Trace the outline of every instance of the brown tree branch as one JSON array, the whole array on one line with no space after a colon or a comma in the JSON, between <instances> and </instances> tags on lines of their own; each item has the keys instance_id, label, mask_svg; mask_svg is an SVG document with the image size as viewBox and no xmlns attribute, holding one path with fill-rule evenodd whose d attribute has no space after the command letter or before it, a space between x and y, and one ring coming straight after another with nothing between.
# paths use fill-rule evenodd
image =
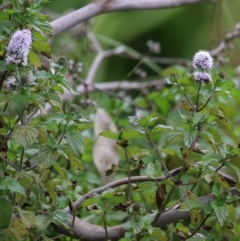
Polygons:
<instances>
[{"instance_id":1,"label":"brown tree branch","mask_svg":"<svg viewBox=\"0 0 240 241\"><path fill-rule=\"evenodd\" d=\"M90 224L83 221L76 217L73 232L73 237L77 239L81 239L83 241L101 241L105 240L105 229L100 226ZM179 211L178 209L179 205L171 209L170 209L161 214L160 218L157 221L154 226L160 228L169 224L178 222L178 221L190 218L191 213L187 211ZM112 241L116 241L123 237L124 237L124 233L123 224L113 227L109 227L107 231L108 233L108 239ZM204 206L215 197L213 194L209 194L200 198L199 199ZM240 196L240 192L236 188L232 188L228 190L230 194ZM58 229L59 232L65 234L69 235L68 230ZM71 227L72 221L70 219L67 223L68 226ZM156 213L150 215L153 219L155 217Z\"/></svg>"},{"instance_id":2,"label":"brown tree branch","mask_svg":"<svg viewBox=\"0 0 240 241\"><path fill-rule=\"evenodd\" d=\"M192 4L203 1L205 0L130 0L132 1L126 0L96 0L91 3L77 10L59 18L51 22L53 28L54 36L69 29L81 22L83 22L95 16L105 13L117 11L128 10L145 10L160 9L177 7ZM204 1L210 1L206 0Z\"/></svg>"}]
</instances>

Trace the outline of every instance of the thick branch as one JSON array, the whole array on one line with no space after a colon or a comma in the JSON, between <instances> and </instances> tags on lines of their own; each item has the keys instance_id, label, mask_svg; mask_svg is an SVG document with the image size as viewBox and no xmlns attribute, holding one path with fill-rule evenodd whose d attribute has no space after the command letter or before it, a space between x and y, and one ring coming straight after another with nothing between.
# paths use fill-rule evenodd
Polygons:
<instances>
[{"instance_id":1,"label":"thick branch","mask_svg":"<svg viewBox=\"0 0 240 241\"><path fill-rule=\"evenodd\" d=\"M75 220L73 232L73 237L79 239L80 237L82 241L101 241L105 240L105 233L106 235L104 228L99 226L90 224L83 221L77 218ZM171 223L175 223L181 220L187 219L190 218L190 212L177 210L178 206L176 208L170 209L163 213L161 215L157 222L156 222L154 226L158 227L162 227L167 225ZM108 229L108 239L112 241L116 241L123 237L124 237L124 232L123 225L118 225L120 226L110 227ZM204 206L210 201L212 200L214 196L213 194L209 194L200 198L200 200ZM228 190L232 195L236 195L240 196L239 192L236 188L232 188ZM64 232L62 229L58 231L61 233L70 234L65 230ZM70 219L67 223L67 224L70 228L71 224L71 220ZM157 213L155 213L150 215L153 219L156 214Z\"/></svg>"},{"instance_id":2,"label":"thick branch","mask_svg":"<svg viewBox=\"0 0 240 241\"><path fill-rule=\"evenodd\" d=\"M132 1L126 0L95 0L95 1L77 10L59 18L55 20L51 23L53 28L54 35L58 34L67 30L71 28L77 24L85 21L95 16L105 13L124 10L144 10L159 9L177 7L192 4L203 1L204 0L130 0Z\"/></svg>"}]
</instances>

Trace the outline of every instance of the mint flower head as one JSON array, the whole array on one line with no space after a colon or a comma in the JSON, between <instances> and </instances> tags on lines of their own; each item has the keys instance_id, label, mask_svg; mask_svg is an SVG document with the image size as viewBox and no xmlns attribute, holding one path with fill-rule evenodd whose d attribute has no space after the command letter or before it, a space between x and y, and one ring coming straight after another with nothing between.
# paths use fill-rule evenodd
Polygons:
<instances>
[{"instance_id":1,"label":"mint flower head","mask_svg":"<svg viewBox=\"0 0 240 241\"><path fill-rule=\"evenodd\" d=\"M203 70L208 70L212 68L213 66L213 59L210 54L209 52L201 50L201 51L198 52L194 55L193 60L193 67L196 68L201 68Z\"/></svg>"},{"instance_id":2,"label":"mint flower head","mask_svg":"<svg viewBox=\"0 0 240 241\"><path fill-rule=\"evenodd\" d=\"M18 64L27 65L27 58L32 41L32 38L30 30L26 29L22 30L19 30L14 33L6 49L7 49L7 53L6 62L9 64Z\"/></svg>"},{"instance_id":3,"label":"mint flower head","mask_svg":"<svg viewBox=\"0 0 240 241\"><path fill-rule=\"evenodd\" d=\"M203 72L194 72L193 75L194 79L199 82L204 83L208 83L212 81L212 80L211 76L207 73Z\"/></svg>"}]
</instances>

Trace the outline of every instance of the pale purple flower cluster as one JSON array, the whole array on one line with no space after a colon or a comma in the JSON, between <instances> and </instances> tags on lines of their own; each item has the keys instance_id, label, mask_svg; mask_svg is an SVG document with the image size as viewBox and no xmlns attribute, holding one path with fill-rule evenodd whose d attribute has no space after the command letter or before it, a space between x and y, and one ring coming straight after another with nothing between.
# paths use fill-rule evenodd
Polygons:
<instances>
[{"instance_id":1,"label":"pale purple flower cluster","mask_svg":"<svg viewBox=\"0 0 240 241\"><path fill-rule=\"evenodd\" d=\"M210 52L204 51L200 51L196 53L193 58L193 67L196 68L201 68L203 70L208 70L212 68L213 66L213 59L209 53Z\"/></svg>"},{"instance_id":2,"label":"pale purple flower cluster","mask_svg":"<svg viewBox=\"0 0 240 241\"><path fill-rule=\"evenodd\" d=\"M6 49L7 49L7 53L6 62L10 64L14 63L17 64L27 65L27 58L32 41L32 38L30 30L26 29L22 30L19 30L14 33Z\"/></svg>"},{"instance_id":3,"label":"pale purple flower cluster","mask_svg":"<svg viewBox=\"0 0 240 241\"><path fill-rule=\"evenodd\" d=\"M208 73L202 72L194 72L194 73L193 75L195 80L201 82L206 82L204 83L208 82L211 82L212 78L211 77Z\"/></svg>"},{"instance_id":4,"label":"pale purple flower cluster","mask_svg":"<svg viewBox=\"0 0 240 241\"><path fill-rule=\"evenodd\" d=\"M213 67L213 59L210 54L209 52L201 50L194 55L193 60L193 67L195 68L199 68L203 71L201 72L194 72L193 76L195 80L202 83L206 83L211 82L212 79L210 75L204 71L209 70Z\"/></svg>"}]
</instances>

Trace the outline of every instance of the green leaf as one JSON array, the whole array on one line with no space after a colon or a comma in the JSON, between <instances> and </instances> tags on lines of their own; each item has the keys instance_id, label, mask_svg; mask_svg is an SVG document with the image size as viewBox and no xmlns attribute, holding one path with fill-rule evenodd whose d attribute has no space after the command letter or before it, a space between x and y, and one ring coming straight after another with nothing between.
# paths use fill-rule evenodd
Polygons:
<instances>
[{"instance_id":1,"label":"green leaf","mask_svg":"<svg viewBox=\"0 0 240 241\"><path fill-rule=\"evenodd\" d=\"M51 58L51 49L49 45L46 40L42 41L37 40L33 42L31 46L33 49L34 47L34 50L40 54L41 54L48 58Z\"/></svg>"},{"instance_id":2,"label":"green leaf","mask_svg":"<svg viewBox=\"0 0 240 241\"><path fill-rule=\"evenodd\" d=\"M135 161L140 160L144 157L147 156L151 156L151 151L146 149L140 149L139 147L130 145L127 149L127 151L130 157L132 157Z\"/></svg>"},{"instance_id":3,"label":"green leaf","mask_svg":"<svg viewBox=\"0 0 240 241\"><path fill-rule=\"evenodd\" d=\"M38 135L37 139L40 145L43 144L47 143L48 139L48 133L46 129L42 127L37 127Z\"/></svg>"},{"instance_id":4,"label":"green leaf","mask_svg":"<svg viewBox=\"0 0 240 241\"><path fill-rule=\"evenodd\" d=\"M162 241L168 241L168 239L165 233L159 228L153 228L151 235L148 237L155 239L153 240Z\"/></svg>"},{"instance_id":5,"label":"green leaf","mask_svg":"<svg viewBox=\"0 0 240 241\"><path fill-rule=\"evenodd\" d=\"M36 128L28 126L24 126L17 124L19 125L16 125L13 132L13 136L16 141L21 145L26 148L37 142L38 132L38 130Z\"/></svg>"},{"instance_id":6,"label":"green leaf","mask_svg":"<svg viewBox=\"0 0 240 241\"><path fill-rule=\"evenodd\" d=\"M169 148L162 148L161 151L162 152L168 155L174 156L174 150Z\"/></svg>"},{"instance_id":7,"label":"green leaf","mask_svg":"<svg viewBox=\"0 0 240 241\"><path fill-rule=\"evenodd\" d=\"M228 122L226 118L225 118L223 113L217 106L213 106L209 108L208 109L209 113L218 119L219 121L220 122L226 126L229 127L231 127Z\"/></svg>"},{"instance_id":8,"label":"green leaf","mask_svg":"<svg viewBox=\"0 0 240 241\"><path fill-rule=\"evenodd\" d=\"M54 187L52 181L47 181L49 182L44 182L43 184L46 189L47 192L51 198L54 205L56 205L57 197L57 195L54 189Z\"/></svg>"},{"instance_id":9,"label":"green leaf","mask_svg":"<svg viewBox=\"0 0 240 241\"><path fill-rule=\"evenodd\" d=\"M47 228L50 224L52 221L52 216L38 215L36 218L36 226L39 231L43 231L47 229Z\"/></svg>"},{"instance_id":10,"label":"green leaf","mask_svg":"<svg viewBox=\"0 0 240 241\"><path fill-rule=\"evenodd\" d=\"M40 168L47 168L51 166L57 159L58 158L58 154L56 149L52 149L49 145L45 144L40 147L38 157L38 161Z\"/></svg>"},{"instance_id":11,"label":"green leaf","mask_svg":"<svg viewBox=\"0 0 240 241\"><path fill-rule=\"evenodd\" d=\"M235 175L235 176L238 180L239 183L240 181L240 169L231 162L229 161L227 162L225 162L225 166L229 167L230 168L234 171Z\"/></svg>"},{"instance_id":12,"label":"green leaf","mask_svg":"<svg viewBox=\"0 0 240 241\"><path fill-rule=\"evenodd\" d=\"M23 89L20 89L17 93L13 95L12 101L14 109L15 109L19 116L20 114L20 117L28 106L30 102L30 94L28 90L21 88Z\"/></svg>"},{"instance_id":13,"label":"green leaf","mask_svg":"<svg viewBox=\"0 0 240 241\"><path fill-rule=\"evenodd\" d=\"M97 203L100 199L100 196L95 196L93 197L92 197L86 200L81 203L81 207L85 208L89 206L90 205Z\"/></svg>"},{"instance_id":14,"label":"green leaf","mask_svg":"<svg viewBox=\"0 0 240 241\"><path fill-rule=\"evenodd\" d=\"M81 134L77 132L71 131L73 132L67 132L65 136L67 141L68 141L70 148L75 156L79 158L81 158L84 151L84 142Z\"/></svg>"},{"instance_id":15,"label":"green leaf","mask_svg":"<svg viewBox=\"0 0 240 241\"><path fill-rule=\"evenodd\" d=\"M53 217L54 218L56 218L62 221L63 222L65 222L69 220L70 216L69 214L64 211L60 210L56 210L55 212L54 210Z\"/></svg>"},{"instance_id":16,"label":"green leaf","mask_svg":"<svg viewBox=\"0 0 240 241\"><path fill-rule=\"evenodd\" d=\"M6 199L4 197L0 197L0 218L1 216L0 221L0 229L4 229L8 228L11 222L13 212L11 203Z\"/></svg>"},{"instance_id":17,"label":"green leaf","mask_svg":"<svg viewBox=\"0 0 240 241\"><path fill-rule=\"evenodd\" d=\"M150 131L154 133L157 132L168 131L172 131L175 129L173 127L164 125L158 125L154 127L154 128Z\"/></svg>"},{"instance_id":18,"label":"green leaf","mask_svg":"<svg viewBox=\"0 0 240 241\"><path fill-rule=\"evenodd\" d=\"M98 135L106 137L113 140L118 140L119 134L118 133L106 130L102 132Z\"/></svg>"},{"instance_id":19,"label":"green leaf","mask_svg":"<svg viewBox=\"0 0 240 241\"><path fill-rule=\"evenodd\" d=\"M0 230L0 231L4 231L1 233L0 234L1 241L22 241L22 238L18 232L13 228L10 227L4 230Z\"/></svg>"},{"instance_id":20,"label":"green leaf","mask_svg":"<svg viewBox=\"0 0 240 241\"><path fill-rule=\"evenodd\" d=\"M204 237L192 237L186 240L187 241L206 241L208 240Z\"/></svg>"},{"instance_id":21,"label":"green leaf","mask_svg":"<svg viewBox=\"0 0 240 241\"><path fill-rule=\"evenodd\" d=\"M25 191L25 190L19 183L19 182L12 178L8 177L5 179L5 183L10 191L15 193L19 193L23 195L24 196L26 196Z\"/></svg>"},{"instance_id":22,"label":"green leaf","mask_svg":"<svg viewBox=\"0 0 240 241\"><path fill-rule=\"evenodd\" d=\"M76 92L75 92L72 87L70 83L68 83L70 82L64 79L61 79L61 81L56 82L60 85L64 87L68 90L69 90L70 93L74 96L76 96L80 94Z\"/></svg>"},{"instance_id":23,"label":"green leaf","mask_svg":"<svg viewBox=\"0 0 240 241\"><path fill-rule=\"evenodd\" d=\"M193 164L194 162L192 155L192 151L187 148L182 148L180 149L182 157L182 158L186 164L187 163L189 165Z\"/></svg>"},{"instance_id":24,"label":"green leaf","mask_svg":"<svg viewBox=\"0 0 240 241\"><path fill-rule=\"evenodd\" d=\"M220 225L220 226L224 226L223 225L228 216L228 207L226 203L221 202L217 200L213 200L211 203L212 208L213 208L217 218Z\"/></svg>"},{"instance_id":25,"label":"green leaf","mask_svg":"<svg viewBox=\"0 0 240 241\"><path fill-rule=\"evenodd\" d=\"M193 209L203 208L202 203L197 199L193 199L185 201L184 201L181 205L179 210L182 211L189 211Z\"/></svg>"},{"instance_id":26,"label":"green leaf","mask_svg":"<svg viewBox=\"0 0 240 241\"><path fill-rule=\"evenodd\" d=\"M115 190L110 188L106 190L101 194L101 199L105 201L106 200L110 198L113 198L115 193L114 191Z\"/></svg>"},{"instance_id":27,"label":"green leaf","mask_svg":"<svg viewBox=\"0 0 240 241\"><path fill-rule=\"evenodd\" d=\"M67 170L63 168L56 162L54 162L53 165L54 168L61 176L66 177L67 173Z\"/></svg>"},{"instance_id":28,"label":"green leaf","mask_svg":"<svg viewBox=\"0 0 240 241\"><path fill-rule=\"evenodd\" d=\"M133 130L129 130L127 131L123 129L122 132L121 136L122 140L130 140L136 138L145 137L144 134L138 131Z\"/></svg>"},{"instance_id":29,"label":"green leaf","mask_svg":"<svg viewBox=\"0 0 240 241\"><path fill-rule=\"evenodd\" d=\"M54 110L61 111L62 111L62 100L59 95L55 92L51 93L50 92L47 96L47 99L49 103L54 109Z\"/></svg>"},{"instance_id":30,"label":"green leaf","mask_svg":"<svg viewBox=\"0 0 240 241\"><path fill-rule=\"evenodd\" d=\"M151 113L149 116L137 117L137 119L136 119L138 124L143 127L146 128L154 128L159 120L159 117L157 113Z\"/></svg>"},{"instance_id":31,"label":"green leaf","mask_svg":"<svg viewBox=\"0 0 240 241\"><path fill-rule=\"evenodd\" d=\"M193 127L187 126L182 128L183 140L186 147L190 148L193 143L195 140L198 133L198 131Z\"/></svg>"},{"instance_id":32,"label":"green leaf","mask_svg":"<svg viewBox=\"0 0 240 241\"><path fill-rule=\"evenodd\" d=\"M15 206L15 210L16 208L20 216L21 220L24 224L25 227L29 229L35 227L35 219L36 217L33 211L28 211L24 210L17 206Z\"/></svg>"},{"instance_id":33,"label":"green leaf","mask_svg":"<svg viewBox=\"0 0 240 241\"><path fill-rule=\"evenodd\" d=\"M152 162L147 165L146 169L144 169L144 173L145 175L153 178L160 177L162 174L162 169L160 163L157 161L153 162Z\"/></svg>"},{"instance_id":34,"label":"green leaf","mask_svg":"<svg viewBox=\"0 0 240 241\"><path fill-rule=\"evenodd\" d=\"M203 122L207 120L208 116L207 114L199 113L194 113L193 119L193 123L191 123L195 126L199 125L198 124Z\"/></svg>"},{"instance_id":35,"label":"green leaf","mask_svg":"<svg viewBox=\"0 0 240 241\"><path fill-rule=\"evenodd\" d=\"M49 124L54 121L55 122L58 124L60 124L60 123L64 125L67 123L66 120L66 119L65 115L61 112L57 112L53 114L44 124L47 124L45 125Z\"/></svg>"},{"instance_id":36,"label":"green leaf","mask_svg":"<svg viewBox=\"0 0 240 241\"><path fill-rule=\"evenodd\" d=\"M73 155L72 151L68 148L63 148L64 153L66 154L70 163L70 164L72 171L77 172L80 170L84 169L83 168L81 165L80 160Z\"/></svg>"},{"instance_id":37,"label":"green leaf","mask_svg":"<svg viewBox=\"0 0 240 241\"><path fill-rule=\"evenodd\" d=\"M34 66L34 68L40 68L41 66L41 61L38 55L35 53L31 51L30 51L28 55L28 58L29 64Z\"/></svg>"}]
</instances>

